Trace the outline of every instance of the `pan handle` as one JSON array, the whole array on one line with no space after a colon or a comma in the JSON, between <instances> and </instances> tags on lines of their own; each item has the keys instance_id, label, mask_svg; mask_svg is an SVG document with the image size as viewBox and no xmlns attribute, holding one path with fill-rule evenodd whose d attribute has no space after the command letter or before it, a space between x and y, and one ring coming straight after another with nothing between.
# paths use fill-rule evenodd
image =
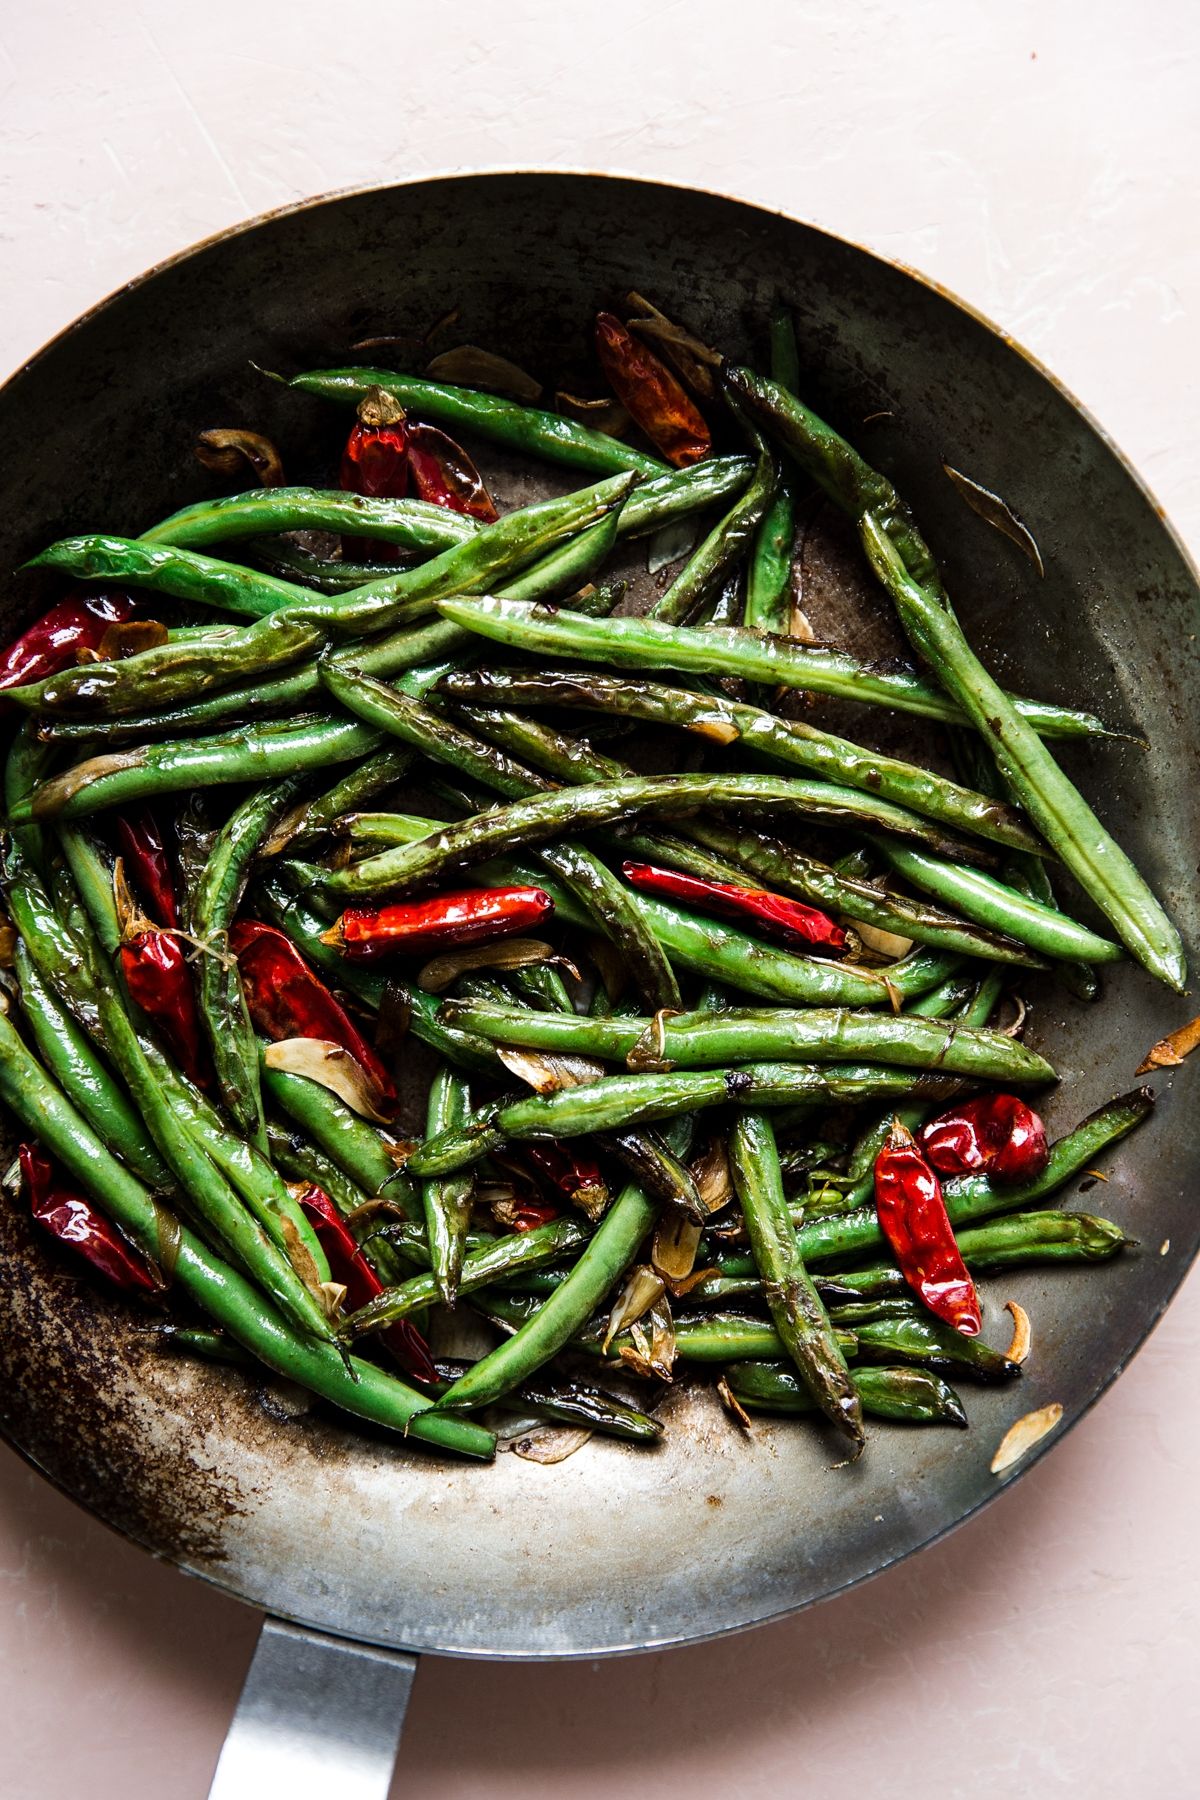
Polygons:
<instances>
[{"instance_id":1,"label":"pan handle","mask_svg":"<svg viewBox=\"0 0 1200 1800\"><path fill-rule=\"evenodd\" d=\"M261 1800L264 1795L286 1794L289 1800L386 1800L417 1665L415 1655L373 1648L266 1617L209 1792L209 1800Z\"/></svg>"}]
</instances>

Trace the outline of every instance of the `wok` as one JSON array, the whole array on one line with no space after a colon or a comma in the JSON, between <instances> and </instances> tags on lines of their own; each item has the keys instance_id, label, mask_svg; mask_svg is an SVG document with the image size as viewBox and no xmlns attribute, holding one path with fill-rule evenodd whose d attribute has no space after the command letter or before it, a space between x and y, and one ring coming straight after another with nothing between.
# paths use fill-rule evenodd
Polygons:
<instances>
[{"instance_id":1,"label":"wok","mask_svg":"<svg viewBox=\"0 0 1200 1800\"><path fill-rule=\"evenodd\" d=\"M932 284L810 227L725 198L648 183L579 175L513 174L441 179L313 201L234 230L154 270L72 325L0 393L0 566L8 570L55 536L97 526L135 533L204 490L190 450L196 428L237 422L271 433L300 457L331 431L328 411L263 379L250 363L289 370L343 360L357 338L423 329L457 304L452 340L481 342L550 377L587 367L586 324L594 307L637 287L735 356L754 356L777 292L796 309L806 397L858 440L910 499L976 640L1013 688L1087 704L1151 741L1066 751L1067 763L1171 907L1195 954L1200 793L1189 745L1200 708L1196 576L1152 497L1077 403L1007 338ZM0 1429L47 1478L119 1532L270 1616L213 1792L238 1793L250 1759L297 1746L310 1773L318 1739L335 1755L341 1794L384 1794L415 1652L518 1658L589 1656L670 1645L750 1626L831 1595L938 1537L999 1492L988 1460L1016 1413L1059 1400L1068 1427L1119 1373L1162 1313L1196 1250L1200 1143L1187 1069L1161 1084L1158 1118L1114 1157L1102 1205L1142 1246L1102 1272L1031 1272L1005 1285L1035 1316L1037 1351L1018 1390L971 1389L969 1434L878 1427L862 1461L835 1474L818 1433L784 1424L735 1433L708 1392L671 1395L665 1444L646 1455L600 1440L556 1468L502 1456L491 1468L450 1461L262 1396L236 1371L163 1358L149 1345L144 1322L48 1260L17 1209L0 1206ZM1032 988L1036 1034L1065 1078L1048 1114L1059 1130L1131 1083L1141 1053L1189 1010L1137 970L1118 967L1096 1009ZM968 510L942 471L943 458L1003 495L1035 533L1047 566L1042 581L1011 544ZM49 593L26 575L5 582L3 631L9 635Z\"/></svg>"}]
</instances>

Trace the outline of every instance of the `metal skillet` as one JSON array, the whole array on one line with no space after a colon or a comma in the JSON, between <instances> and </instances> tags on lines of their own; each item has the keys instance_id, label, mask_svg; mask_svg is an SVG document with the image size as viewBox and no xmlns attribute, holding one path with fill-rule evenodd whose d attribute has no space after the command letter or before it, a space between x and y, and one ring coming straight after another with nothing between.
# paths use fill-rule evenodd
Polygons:
<instances>
[{"instance_id":1,"label":"metal skillet","mask_svg":"<svg viewBox=\"0 0 1200 1800\"><path fill-rule=\"evenodd\" d=\"M313 201L234 230L156 269L71 326L0 392L0 565L7 570L63 532L109 526L135 533L203 490L190 450L197 427L241 423L278 437L298 466L330 439L329 412L262 379L250 363L292 369L341 360L358 338L423 329L457 304L454 338L493 346L550 377L586 366L585 324L596 304L638 287L735 356L750 356L777 292L796 308L807 397L858 441L910 499L974 636L1013 688L1085 703L1150 740L1068 752L1068 765L1167 901L1197 954L1200 794L1191 742L1200 707L1197 577L1147 490L1067 393L990 325L925 281L810 227L709 194L596 176L512 174L436 180ZM657 1648L744 1628L832 1595L939 1537L1000 1491L988 1460L1016 1414L1059 1400L1069 1427L1117 1375L1159 1318L1196 1250L1200 1138L1186 1070L1160 1084L1159 1117L1113 1158L1102 1205L1142 1246L1102 1273L1028 1274L1005 1285L1035 1316L1037 1350L1018 1389L969 1390L969 1434L876 1428L867 1456L834 1474L829 1446L811 1429L763 1424L748 1441L731 1430L707 1392L671 1395L664 1446L642 1454L599 1440L552 1469L501 1456L491 1468L451 1462L262 1395L240 1372L167 1359L151 1348L145 1322L49 1261L14 1208L0 1206L0 1430L58 1487L124 1535L269 1615L213 1793L278 1791L304 1796L335 1771L340 1795L385 1795L416 1652L535 1659ZM1059 1129L1130 1084L1142 1052L1190 1010L1134 969L1118 967L1093 1009L1031 984L1036 1033L1064 1076L1048 1112ZM966 507L941 470L943 458L1003 495L1033 530L1046 562L1044 579ZM5 582L3 631L9 635L50 593L26 576Z\"/></svg>"}]
</instances>

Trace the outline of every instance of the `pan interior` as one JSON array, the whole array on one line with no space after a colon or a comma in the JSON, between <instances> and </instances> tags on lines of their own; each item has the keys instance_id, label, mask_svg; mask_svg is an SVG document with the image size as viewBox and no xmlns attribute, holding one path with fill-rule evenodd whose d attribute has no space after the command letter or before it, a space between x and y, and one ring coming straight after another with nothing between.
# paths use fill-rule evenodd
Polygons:
<instances>
[{"instance_id":1,"label":"pan interior","mask_svg":"<svg viewBox=\"0 0 1200 1800\"><path fill-rule=\"evenodd\" d=\"M636 287L734 355L756 357L777 294L797 313L807 399L847 432L912 502L971 632L1010 687L1088 706L1151 740L1068 752L1067 765L1164 897L1194 950L1200 795L1184 747L1200 709L1194 576L1147 494L1071 400L1017 350L944 294L848 245L755 208L688 191L589 176L467 177L346 196L270 218L164 267L74 327L0 393L0 564L10 570L53 537L85 528L136 532L206 490L190 450L197 428L236 423L274 435L299 467L337 432L328 411L265 380L250 364L287 370L346 361L360 338L422 332L455 306L452 340L483 344L563 386L586 380L590 314ZM446 1461L340 1425L281 1389L262 1394L239 1373L158 1356L144 1322L49 1262L12 1206L1 1206L0 1423L13 1444L78 1501L156 1553L279 1615L379 1643L457 1653L531 1657L594 1654L697 1638L759 1621L837 1591L949 1529L998 1490L988 1460L1016 1415L1057 1400L1071 1423L1120 1369L1160 1314L1193 1255L1199 1148L1185 1072L1162 1082L1158 1121L1119 1148L1097 1209L1123 1224L1142 1250L1099 1272L1032 1272L988 1287L990 1340L1005 1341L1004 1298L1019 1299L1034 1319L1035 1352L1019 1387L965 1389L970 1433L877 1427L859 1464L833 1472L836 1450L812 1428L761 1423L748 1438L732 1428L710 1393L682 1388L667 1399L664 1446L642 1454L596 1439L566 1463L546 1468L505 1455L488 1469ZM1129 1086L1144 1049L1187 1012L1146 976L1119 968L1096 1009L1030 983L1034 1042L1057 1062L1064 1085L1046 1109L1057 1130ZM887 650L889 625L827 517L814 523L804 602L819 636ZM964 506L941 470L944 459L1004 496L1036 535L1046 577ZM529 492L532 470L480 454L502 504ZM31 576L5 586L6 635L47 596ZM539 470L541 491L573 485Z\"/></svg>"}]
</instances>

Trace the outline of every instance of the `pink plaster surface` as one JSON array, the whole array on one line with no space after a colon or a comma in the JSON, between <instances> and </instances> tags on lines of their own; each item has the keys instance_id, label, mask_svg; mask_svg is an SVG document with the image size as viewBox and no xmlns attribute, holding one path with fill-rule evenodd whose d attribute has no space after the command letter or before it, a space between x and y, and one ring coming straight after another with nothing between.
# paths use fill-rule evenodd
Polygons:
<instances>
[{"instance_id":1,"label":"pink plaster surface","mask_svg":"<svg viewBox=\"0 0 1200 1800\"><path fill-rule=\"evenodd\" d=\"M712 0L460 2L451 12L365 0L343 13L302 0L181 8L167 0L116 0L102 8L45 0L0 19L0 363L11 368L94 300L163 255L262 209L329 188L455 167L590 166L709 185L812 219L938 277L1023 340L1079 394L1132 457L1194 548L1200 545L1200 457L1196 456L1200 27L1184 2L870 1L752 0L733 10ZM1200 1370L1200 1286L1193 1278L1142 1355L1101 1405L999 1504L932 1551L804 1617L718 1644L626 1661L533 1669L426 1662L419 1674L395 1794L607 1800L643 1788L661 1800L886 1792L891 1800L1013 1800L1013 1796L1194 1796L1197 1778L1196 1378ZM253 1614L124 1545L0 1451L0 1631L6 1800L201 1800L258 1628Z\"/></svg>"}]
</instances>

